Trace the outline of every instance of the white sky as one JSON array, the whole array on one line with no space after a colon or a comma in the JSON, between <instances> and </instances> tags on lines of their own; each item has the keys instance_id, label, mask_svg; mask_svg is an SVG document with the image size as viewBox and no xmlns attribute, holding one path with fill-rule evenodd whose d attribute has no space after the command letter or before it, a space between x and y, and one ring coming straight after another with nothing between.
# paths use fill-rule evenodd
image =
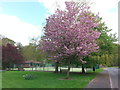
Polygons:
<instances>
[{"instance_id":1,"label":"white sky","mask_svg":"<svg viewBox=\"0 0 120 90\"><path fill-rule=\"evenodd\" d=\"M33 37L36 37L40 35L41 33L42 26L38 26L38 27L34 25L21 21L20 19L15 16L11 16L2 14L0 16L0 34L4 35L4 36L9 38L15 41L16 42L20 42L24 45L25 45L29 44L29 40Z\"/></svg>"},{"instance_id":2,"label":"white sky","mask_svg":"<svg viewBox=\"0 0 120 90\"><path fill-rule=\"evenodd\" d=\"M0 34L4 35L9 38L15 41L16 42L20 42L24 45L27 45L29 42L29 38L34 37L40 36L42 32L41 33L42 27L42 25L36 26L29 23L24 22L19 19L19 18L15 16L11 16L2 14L0 14ZM101 17L102 17L105 22L110 29L112 29L114 30L110 33L118 33L118 4L119 0L89 0L90 1L93 2L91 10L96 13L99 12ZM64 9L65 5L64 2L65 0L38 0L38 1L43 3L45 7L49 9L50 13L53 13L55 11L56 7L56 1L57 1L61 8ZM0 7L0 11L4 10L4 8ZM66 0L68 1L69 1L71 0ZM75 1L77 0L72 0ZM88 0L85 0L87 1L88 1Z\"/></svg>"}]
</instances>

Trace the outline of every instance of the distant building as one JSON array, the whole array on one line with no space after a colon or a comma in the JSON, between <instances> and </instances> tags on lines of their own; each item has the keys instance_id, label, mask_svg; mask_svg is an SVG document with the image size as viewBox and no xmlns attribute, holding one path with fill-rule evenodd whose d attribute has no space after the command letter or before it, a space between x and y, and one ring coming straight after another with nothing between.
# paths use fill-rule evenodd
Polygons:
<instances>
[{"instance_id":1,"label":"distant building","mask_svg":"<svg viewBox=\"0 0 120 90\"><path fill-rule=\"evenodd\" d=\"M27 68L38 67L42 65L42 62L31 60L27 60L29 61L23 61L21 64L23 68Z\"/></svg>"}]
</instances>

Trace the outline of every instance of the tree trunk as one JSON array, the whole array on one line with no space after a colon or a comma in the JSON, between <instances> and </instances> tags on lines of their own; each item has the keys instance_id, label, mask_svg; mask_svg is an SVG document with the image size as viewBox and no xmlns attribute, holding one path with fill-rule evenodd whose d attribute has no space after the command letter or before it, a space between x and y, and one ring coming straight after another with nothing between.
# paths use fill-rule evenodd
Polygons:
<instances>
[{"instance_id":1,"label":"tree trunk","mask_svg":"<svg viewBox=\"0 0 120 90\"><path fill-rule=\"evenodd\" d=\"M8 67L2 66L2 70L6 70L7 68Z\"/></svg>"},{"instance_id":2,"label":"tree trunk","mask_svg":"<svg viewBox=\"0 0 120 90\"><path fill-rule=\"evenodd\" d=\"M82 73L85 73L85 70L83 64L82 65Z\"/></svg>"},{"instance_id":3,"label":"tree trunk","mask_svg":"<svg viewBox=\"0 0 120 90\"><path fill-rule=\"evenodd\" d=\"M95 71L95 67L93 67L93 71Z\"/></svg>"},{"instance_id":4,"label":"tree trunk","mask_svg":"<svg viewBox=\"0 0 120 90\"><path fill-rule=\"evenodd\" d=\"M34 65L32 62L32 70L33 72Z\"/></svg>"},{"instance_id":5,"label":"tree trunk","mask_svg":"<svg viewBox=\"0 0 120 90\"><path fill-rule=\"evenodd\" d=\"M60 62L56 62L55 65L55 73L58 73L58 63Z\"/></svg>"},{"instance_id":6,"label":"tree trunk","mask_svg":"<svg viewBox=\"0 0 120 90\"><path fill-rule=\"evenodd\" d=\"M18 64L18 71L24 71L23 66L22 64Z\"/></svg>"},{"instance_id":7,"label":"tree trunk","mask_svg":"<svg viewBox=\"0 0 120 90\"><path fill-rule=\"evenodd\" d=\"M32 72L33 70L33 65L32 67Z\"/></svg>"},{"instance_id":8,"label":"tree trunk","mask_svg":"<svg viewBox=\"0 0 120 90\"><path fill-rule=\"evenodd\" d=\"M11 71L11 68L9 66L8 71Z\"/></svg>"},{"instance_id":9,"label":"tree trunk","mask_svg":"<svg viewBox=\"0 0 120 90\"><path fill-rule=\"evenodd\" d=\"M10 62L8 69L8 71L11 71L11 68L12 64Z\"/></svg>"},{"instance_id":10,"label":"tree trunk","mask_svg":"<svg viewBox=\"0 0 120 90\"><path fill-rule=\"evenodd\" d=\"M69 60L68 65L67 75L66 79L70 78L69 77L70 69L70 62Z\"/></svg>"},{"instance_id":11,"label":"tree trunk","mask_svg":"<svg viewBox=\"0 0 120 90\"><path fill-rule=\"evenodd\" d=\"M21 67L19 63L18 66L18 71L21 71Z\"/></svg>"}]
</instances>

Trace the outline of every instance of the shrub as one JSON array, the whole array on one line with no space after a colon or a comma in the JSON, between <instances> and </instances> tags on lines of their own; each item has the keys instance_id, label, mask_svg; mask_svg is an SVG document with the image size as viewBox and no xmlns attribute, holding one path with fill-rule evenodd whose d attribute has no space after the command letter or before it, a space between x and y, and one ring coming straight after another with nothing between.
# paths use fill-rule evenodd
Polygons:
<instances>
[{"instance_id":1,"label":"shrub","mask_svg":"<svg viewBox=\"0 0 120 90\"><path fill-rule=\"evenodd\" d=\"M36 78L36 76L31 74L25 74L27 75L23 75L23 78L26 80L31 80Z\"/></svg>"}]
</instances>

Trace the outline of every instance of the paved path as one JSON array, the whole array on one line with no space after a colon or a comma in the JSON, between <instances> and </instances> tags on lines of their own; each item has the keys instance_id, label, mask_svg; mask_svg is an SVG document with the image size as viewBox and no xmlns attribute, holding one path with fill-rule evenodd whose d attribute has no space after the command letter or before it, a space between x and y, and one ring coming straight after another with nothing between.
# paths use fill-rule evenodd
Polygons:
<instances>
[{"instance_id":1,"label":"paved path","mask_svg":"<svg viewBox=\"0 0 120 90\"><path fill-rule=\"evenodd\" d=\"M118 88L118 70L120 69L116 68L107 68L102 72L94 79L90 82L86 88ZM120 88L118 89L114 89L116 90L120 90Z\"/></svg>"},{"instance_id":2,"label":"paved path","mask_svg":"<svg viewBox=\"0 0 120 90\"><path fill-rule=\"evenodd\" d=\"M118 88L118 80L119 82L118 78L119 80L120 78L117 77L120 76L120 74L118 73L120 70L117 68L108 68L105 70L108 70L109 74L110 82L111 88ZM120 86L120 85L119 84L119 86Z\"/></svg>"}]
</instances>

